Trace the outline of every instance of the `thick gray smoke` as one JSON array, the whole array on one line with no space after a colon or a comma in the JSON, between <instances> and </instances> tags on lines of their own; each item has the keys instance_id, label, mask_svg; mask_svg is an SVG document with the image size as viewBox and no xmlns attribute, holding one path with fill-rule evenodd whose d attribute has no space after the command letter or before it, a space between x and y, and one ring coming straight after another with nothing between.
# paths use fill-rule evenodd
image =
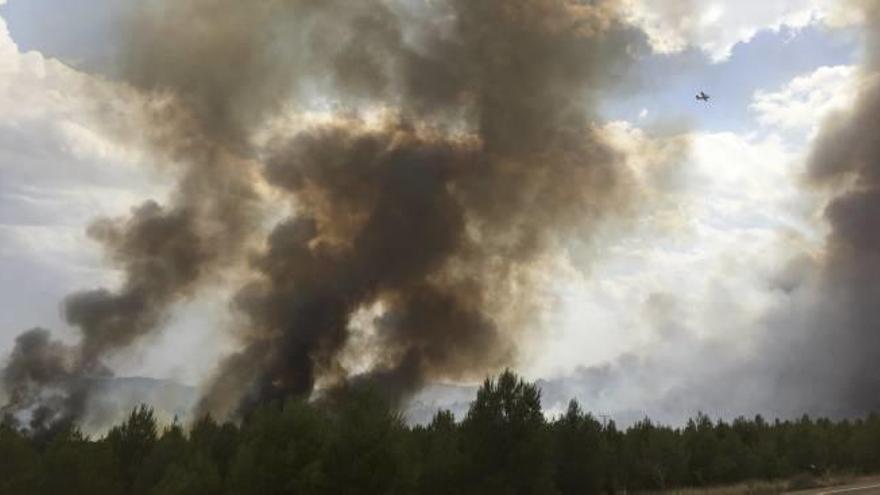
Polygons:
<instances>
[{"instance_id":1,"label":"thick gray smoke","mask_svg":"<svg viewBox=\"0 0 880 495\"><path fill-rule=\"evenodd\" d=\"M97 221L90 229L125 275L121 288L73 294L65 303L65 318L80 330L82 340L72 347L54 343L43 329L22 335L3 375L12 413L48 407L46 421L82 415L89 377L106 374L102 359L158 329L174 303L195 294L200 285L246 265L251 281L239 291L233 306L243 314L242 349L221 364L200 405L203 411L235 415L265 400L312 393L319 381L339 388L352 380L340 356L350 341L353 315L379 307L370 367L352 381L372 383L394 398L404 397L428 380L478 377L512 363L518 353L516 334L528 319L527 311L506 320L516 325L500 327L498 313L529 307L528 278L522 274L557 236L580 234L610 214L627 211L633 192L621 158L600 136L594 110L599 97L645 40L620 21L616 2L564 0L452 0L432 2L313 0L267 0L247 3L234 0L149 1L124 27L127 41L122 60L126 81L149 98L147 134L161 157L180 170L178 186L167 207L148 201L126 219ZM263 221L288 209L294 212L264 235ZM302 120L297 126L270 125L292 115ZM306 120L305 112L322 113L324 118Z\"/></svg>"},{"instance_id":2,"label":"thick gray smoke","mask_svg":"<svg viewBox=\"0 0 880 495\"><path fill-rule=\"evenodd\" d=\"M880 138L880 45L880 2L867 0L860 2L865 14L865 60L861 69L862 89L849 114L831 116L818 138L809 160L810 179L818 184L842 187L825 208L825 217L831 229L827 242L821 282L825 297L821 304L824 317L819 320L827 327L811 347L813 352L807 356L828 364L823 382L829 387L828 397L856 412L880 410L880 370L877 359L880 354Z\"/></svg>"}]
</instances>

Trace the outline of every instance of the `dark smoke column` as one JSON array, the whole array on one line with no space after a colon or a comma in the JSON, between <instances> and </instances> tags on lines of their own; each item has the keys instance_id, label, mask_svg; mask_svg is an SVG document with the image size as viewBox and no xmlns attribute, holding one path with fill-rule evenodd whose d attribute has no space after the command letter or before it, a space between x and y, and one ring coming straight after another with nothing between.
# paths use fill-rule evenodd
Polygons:
<instances>
[{"instance_id":1,"label":"dark smoke column","mask_svg":"<svg viewBox=\"0 0 880 495\"><path fill-rule=\"evenodd\" d=\"M126 82L148 100L146 134L160 156L179 172L177 189L168 205L146 202L127 219L101 220L90 229L125 275L121 288L75 294L65 303L67 320L82 331L80 344L70 347L53 342L43 329L23 335L4 374L4 387L17 391L8 407L14 412L51 405L50 418L79 418L88 395L88 377L105 375L104 358L162 327L171 305L197 294L201 286L245 267L250 281L238 292L233 305L242 314L241 349L223 362L201 400L201 410L234 416L265 400L310 394L319 383L328 388L371 383L396 400L429 380L475 378L515 362L522 329L531 322L536 303L527 270L561 237L586 236L598 221L628 210L634 194L621 157L603 141L594 107L632 53L645 47L643 36L621 22L617 2L598 0L447 0L443 1L337 0L170 0L147 3L121 29L127 35L121 70ZM378 311L369 348L357 350L372 359L366 371L353 376L341 357L352 341L352 316L370 309ZM266 231L264 225L285 211L293 212ZM47 390L58 399L46 402Z\"/></svg>"},{"instance_id":2,"label":"dark smoke column","mask_svg":"<svg viewBox=\"0 0 880 495\"><path fill-rule=\"evenodd\" d=\"M427 13L407 12L406 19L386 2L326 3L313 19L314 36L306 45L325 49L311 54L328 72L335 98L364 108L381 108L380 117L369 119L356 112L313 125L290 136L279 135L268 146L265 179L294 200L297 214L280 223L269 236L266 251L254 261L255 280L240 292L236 303L249 320L244 349L224 363L202 401L201 410L236 414L264 401L311 393L318 381L333 387L370 383L393 399L403 398L428 380L477 378L514 362L521 326L531 323L530 314L520 314L512 327L499 327L497 310L530 306L531 291L523 273L557 236L575 234L631 199L619 156L604 143L595 127L594 104L628 50L643 41L620 24L613 2L464 0L433 3ZM371 370L352 377L339 358L351 339L350 320L357 311L380 306L383 313L372 322L376 333L370 348L360 350L373 358ZM352 33L325 45L322 32Z\"/></svg>"}]
</instances>

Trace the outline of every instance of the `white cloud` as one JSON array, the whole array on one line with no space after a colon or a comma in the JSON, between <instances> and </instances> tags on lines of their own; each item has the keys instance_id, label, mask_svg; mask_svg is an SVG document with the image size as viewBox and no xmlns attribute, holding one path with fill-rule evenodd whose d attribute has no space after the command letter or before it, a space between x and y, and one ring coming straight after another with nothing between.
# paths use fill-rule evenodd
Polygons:
<instances>
[{"instance_id":1,"label":"white cloud","mask_svg":"<svg viewBox=\"0 0 880 495\"><path fill-rule=\"evenodd\" d=\"M732 49L737 43L748 42L761 30L778 30L784 27L797 29L819 22L831 25L843 25L858 22L851 9L847 9L843 2L832 0L713 0L698 2L687 0L673 0L660 2L644 0L628 0L627 7L631 21L646 32L654 49L661 53L674 53L691 46L704 50L714 61L721 61L729 57Z\"/></svg>"},{"instance_id":2,"label":"white cloud","mask_svg":"<svg viewBox=\"0 0 880 495\"><path fill-rule=\"evenodd\" d=\"M859 76L857 68L853 66L835 66L833 67L820 67L813 72L794 79L781 88L775 91L758 90L755 94L750 109L756 114L758 121L761 125L788 131L805 131L813 135L824 118L832 112L849 108L853 103L859 87Z\"/></svg>"},{"instance_id":3,"label":"white cloud","mask_svg":"<svg viewBox=\"0 0 880 495\"><path fill-rule=\"evenodd\" d=\"M530 377L544 377L544 407L560 411L573 396L592 412L609 414L625 425L645 417L678 424L699 411L728 418L741 414L789 415L804 404L782 404L764 384L763 369L743 364L755 362L756 348L773 333L765 318L775 311L789 309L793 299L779 273L796 253L811 253L821 248L823 235L815 217L822 198L798 186L804 163L802 151L792 149L775 134L751 135L694 132L689 160L681 164L674 185L658 192L667 194L666 202L653 202L654 211L644 216L633 233L610 247L588 274L556 284L566 303L558 319L559 330L532 366ZM617 123L620 142L637 143L647 138L637 129ZM718 390L720 380L730 385ZM662 221L674 217L678 222Z\"/></svg>"},{"instance_id":4,"label":"white cloud","mask_svg":"<svg viewBox=\"0 0 880 495\"><path fill-rule=\"evenodd\" d=\"M551 340L544 360L535 361L532 376L552 377L545 385L545 407L560 408L573 396L594 411L611 414L627 423L645 416L677 423L700 411L729 418L743 413L788 416L808 410L823 413L829 405L811 403L810 394L780 393L766 382L788 337L778 321L782 314L791 328L805 328L790 321L813 314L803 309L816 306L810 289L816 260L821 259L827 227L822 220L823 193L802 186L809 137L824 118L850 105L859 85L859 70L846 66L820 68L795 78L776 90L757 92L751 105L760 126L747 133L695 132L690 136L690 157L660 192L668 195L666 202L658 202L631 235L609 248L587 278L561 286L568 289L565 332ZM651 141L643 132L627 123L612 124L618 145L631 150ZM711 385L721 380L729 385L722 390Z\"/></svg>"},{"instance_id":5,"label":"white cloud","mask_svg":"<svg viewBox=\"0 0 880 495\"><path fill-rule=\"evenodd\" d=\"M768 311L784 303L784 297L773 281L793 252L808 252L821 246L822 236L814 221L820 198L798 186L803 164L803 154L790 148L779 136L696 132L689 135L690 151L686 160L664 165L663 180L653 180L647 173L641 181L653 188L649 206L630 233L604 248L601 258L585 274L570 266L554 274L556 292L563 303L549 328L554 330L528 372L533 377L565 376L576 369L614 361L626 355L652 360L652 372L664 372L664 378L628 375L629 382L602 390L602 398L592 397L591 406L612 412L645 405L665 393L656 386L673 386L692 375L697 368L710 366L712 359L701 355L709 346L721 346L733 359L747 352L764 327L760 321ZM655 140L625 122L610 125L616 144L634 151L658 146ZM564 393L582 394L594 392L574 388Z\"/></svg>"}]
</instances>

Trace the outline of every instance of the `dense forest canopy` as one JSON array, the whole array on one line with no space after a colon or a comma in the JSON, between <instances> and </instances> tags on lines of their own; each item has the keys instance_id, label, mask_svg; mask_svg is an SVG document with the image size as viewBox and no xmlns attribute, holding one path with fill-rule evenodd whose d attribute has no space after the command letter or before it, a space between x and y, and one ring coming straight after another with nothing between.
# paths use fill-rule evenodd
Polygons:
<instances>
[{"instance_id":1,"label":"dense forest canopy","mask_svg":"<svg viewBox=\"0 0 880 495\"><path fill-rule=\"evenodd\" d=\"M484 382L464 419L457 421L449 411L440 411L428 425L407 426L400 415L374 390L360 387L316 404L297 400L263 405L238 424L217 422L207 415L186 428L176 423L160 429L152 409L143 405L101 438L87 438L73 425L56 424L52 429L20 429L10 416L0 425L0 494L250 494L315 493L615 493L722 484L838 472L860 473L880 471L880 416L837 422L805 416L794 421L737 418L734 422L716 421L700 413L681 428L659 425L647 419L621 430L611 421L599 421L573 400L564 414L549 420L541 410L540 389L509 371Z\"/></svg>"}]
</instances>

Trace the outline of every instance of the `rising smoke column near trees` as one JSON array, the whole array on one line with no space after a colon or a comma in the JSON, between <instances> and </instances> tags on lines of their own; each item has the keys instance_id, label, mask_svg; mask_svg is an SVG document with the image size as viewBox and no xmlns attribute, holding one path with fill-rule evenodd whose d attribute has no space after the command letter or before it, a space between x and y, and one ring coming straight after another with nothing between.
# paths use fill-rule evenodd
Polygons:
<instances>
[{"instance_id":1,"label":"rising smoke column near trees","mask_svg":"<svg viewBox=\"0 0 880 495\"><path fill-rule=\"evenodd\" d=\"M252 405L271 399L310 394L318 386L371 383L394 399L407 396L427 380L477 378L516 362L520 331L531 321L528 268L559 236L589 236L590 228L608 216L627 213L636 196L621 153L604 141L594 110L604 90L614 83L622 65L646 45L641 33L621 21L617 2L554 0L450 0L443 2L268 0L248 3L226 0L148 2L122 26L127 38L120 70L126 83L145 97L148 122L143 130L159 155L178 171L178 185L167 206L148 200L127 218L98 220L89 229L124 275L120 288L72 294L64 304L66 320L81 331L77 345L56 343L46 330L35 329L20 336L2 378L12 412L41 410L34 424L82 416L90 378L108 374L103 359L160 329L172 306L232 270L250 280L238 291L232 306L241 314L240 349L221 363L200 404L200 410L225 415L244 414ZM342 359L356 314L373 311L369 366L353 375Z\"/></svg>"}]
</instances>

